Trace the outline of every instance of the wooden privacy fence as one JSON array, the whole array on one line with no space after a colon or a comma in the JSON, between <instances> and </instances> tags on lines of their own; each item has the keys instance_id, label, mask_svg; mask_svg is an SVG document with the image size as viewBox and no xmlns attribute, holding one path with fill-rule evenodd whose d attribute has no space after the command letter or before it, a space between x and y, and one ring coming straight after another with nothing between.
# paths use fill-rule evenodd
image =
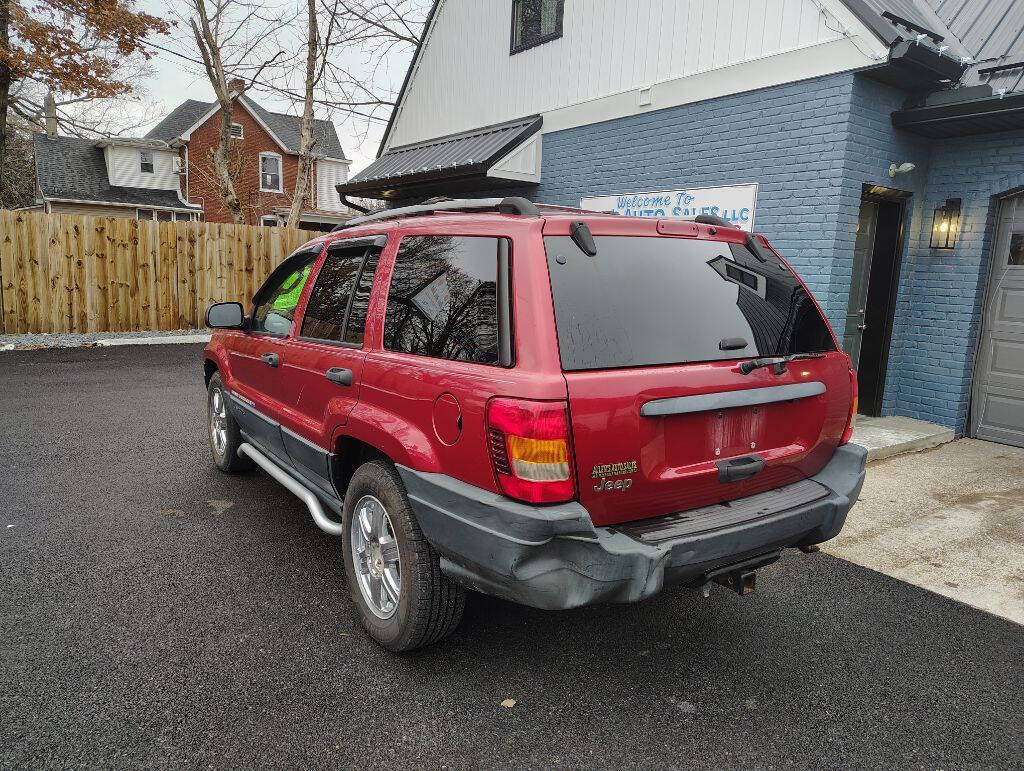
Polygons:
<instances>
[{"instance_id":1,"label":"wooden privacy fence","mask_svg":"<svg viewBox=\"0 0 1024 771\"><path fill-rule=\"evenodd\" d=\"M215 301L236 300L246 305L273 268L303 243L321 234L281 228L195 222L164 222L0 210L0 333L104 332L201 328L206 307Z\"/></svg>"}]
</instances>

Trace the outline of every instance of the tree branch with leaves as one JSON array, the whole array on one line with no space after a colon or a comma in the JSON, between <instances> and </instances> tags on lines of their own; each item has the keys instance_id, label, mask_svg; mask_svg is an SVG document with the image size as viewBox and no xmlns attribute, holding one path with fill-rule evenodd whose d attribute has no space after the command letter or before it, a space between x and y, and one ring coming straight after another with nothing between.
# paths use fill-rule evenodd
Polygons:
<instances>
[{"instance_id":1,"label":"tree branch with leaves","mask_svg":"<svg viewBox=\"0 0 1024 771\"><path fill-rule=\"evenodd\" d=\"M46 91L54 92L58 104L68 105L126 95L132 91L134 78L128 74L126 63L150 58L151 52L144 46L147 35L167 33L170 29L168 21L137 10L133 0L0 0L0 196L8 187L7 129L9 113L34 123L41 118L38 108Z\"/></svg>"}]
</instances>

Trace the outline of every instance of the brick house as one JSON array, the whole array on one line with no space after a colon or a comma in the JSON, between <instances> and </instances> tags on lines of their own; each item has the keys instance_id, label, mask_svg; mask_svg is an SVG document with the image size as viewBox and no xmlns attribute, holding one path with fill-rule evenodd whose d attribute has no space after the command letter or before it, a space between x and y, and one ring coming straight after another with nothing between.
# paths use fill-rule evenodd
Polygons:
<instances>
[{"instance_id":1,"label":"brick house","mask_svg":"<svg viewBox=\"0 0 1024 771\"><path fill-rule=\"evenodd\" d=\"M229 163L246 222L250 224L275 225L284 223L290 206L297 173L300 138L300 117L267 111L243 93L241 83L234 81L235 95L232 113L232 146ZM217 103L186 100L146 134L146 139L162 141L180 149L183 164L182 191L185 200L203 207L205 220L213 222L232 222L232 216L221 201L212 167L211 155L219 140L221 111ZM331 121L315 120L313 129L316 140L313 151L316 157L300 223L303 228L328 230L349 216L349 209L342 203L334 186L347 180L350 162L345 156Z\"/></svg>"},{"instance_id":2,"label":"brick house","mask_svg":"<svg viewBox=\"0 0 1024 771\"><path fill-rule=\"evenodd\" d=\"M47 131L34 137L37 190L35 208L48 212L165 220L191 220L201 218L211 222L233 222L232 216L221 201L212 169L211 154L218 140L220 115L218 104L188 100L177 107L143 138L86 138L58 136L56 118L47 118ZM280 225L286 222L297 175L300 138L300 118L268 111L243 94L238 82L232 115L233 140L229 160L246 223L254 225ZM331 121L314 121L314 163L299 226L310 230L329 230L352 215L335 188L347 179L350 162L345 156Z\"/></svg>"},{"instance_id":3,"label":"brick house","mask_svg":"<svg viewBox=\"0 0 1024 771\"><path fill-rule=\"evenodd\" d=\"M524 195L538 201L637 216L674 217L715 214L766 235L807 281L858 370L861 412L870 415L904 415L950 426L959 434L1024 446L1024 3L1019 0L749 0L745 2L642 0L617 4L585 0L442 0L434 4L383 140L378 159L343 186L344 194L411 203L439 194Z\"/></svg>"}]
</instances>

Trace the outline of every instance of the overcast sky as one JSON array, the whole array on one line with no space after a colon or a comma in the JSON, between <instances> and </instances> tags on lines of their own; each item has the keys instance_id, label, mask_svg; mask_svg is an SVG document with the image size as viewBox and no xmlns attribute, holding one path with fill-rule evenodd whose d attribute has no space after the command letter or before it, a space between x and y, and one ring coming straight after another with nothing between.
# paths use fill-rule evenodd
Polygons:
<instances>
[{"instance_id":1,"label":"overcast sky","mask_svg":"<svg viewBox=\"0 0 1024 771\"><path fill-rule=\"evenodd\" d=\"M169 53L158 52L149 62L154 74L142 84L145 91L144 101L133 112L137 120L146 122L144 127L131 133L142 134L176 106L187 99L214 101L213 91L201 69L189 61ZM362 118L354 119L339 113L331 116L346 154L353 162L352 173L359 171L374 159L385 125L383 121L372 122ZM407 50L392 56L378 68L376 78L382 86L397 92L405 73L411 52ZM253 99L269 110L299 115L302 107L255 89L249 94ZM167 16L169 4L166 0L139 0L137 7L153 14ZM165 39L161 41L168 48L194 56L192 47ZM321 108L317 108L317 118L327 117ZM302 61L296 63L296 67L303 67ZM386 120L387 114L381 112L381 117ZM182 31L180 24L177 35Z\"/></svg>"}]
</instances>

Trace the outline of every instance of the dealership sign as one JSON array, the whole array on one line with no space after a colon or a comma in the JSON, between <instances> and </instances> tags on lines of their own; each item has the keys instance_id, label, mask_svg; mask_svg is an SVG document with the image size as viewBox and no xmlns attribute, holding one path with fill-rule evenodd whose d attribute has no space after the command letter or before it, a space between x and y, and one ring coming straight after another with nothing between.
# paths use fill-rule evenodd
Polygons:
<instances>
[{"instance_id":1,"label":"dealership sign","mask_svg":"<svg viewBox=\"0 0 1024 771\"><path fill-rule=\"evenodd\" d=\"M757 193L757 184L747 184L657 192L637 193L589 197L581 199L581 208L590 211L612 213L633 217L676 218L692 218L699 215L711 215L721 217L746 231L752 231Z\"/></svg>"}]
</instances>

